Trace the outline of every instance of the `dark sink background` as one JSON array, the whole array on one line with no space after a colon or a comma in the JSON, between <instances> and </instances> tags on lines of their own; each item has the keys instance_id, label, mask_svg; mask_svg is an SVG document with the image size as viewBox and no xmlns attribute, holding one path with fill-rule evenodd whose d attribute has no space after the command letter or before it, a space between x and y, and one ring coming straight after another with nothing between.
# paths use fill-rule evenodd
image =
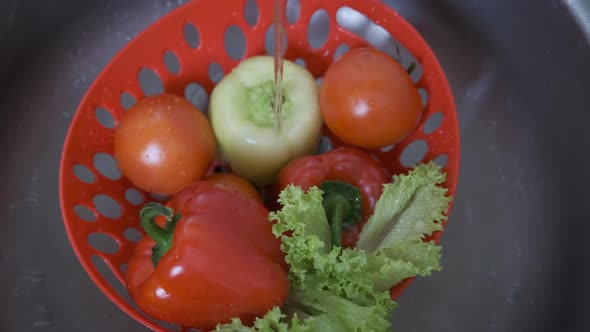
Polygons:
<instances>
[{"instance_id":1,"label":"dark sink background","mask_svg":"<svg viewBox=\"0 0 590 332\"><path fill-rule=\"evenodd\" d=\"M588 1L563 1L387 0L420 31L438 56L452 86L459 113L462 147L461 173L455 206L442 241L444 248L444 270L428 278L417 279L401 297L393 319L396 331L589 331L590 251L588 247L590 192L588 123L590 119L590 42ZM87 88L106 63L137 33L184 1L146 1L4 0L0 2L0 122L3 153L0 170L5 179L0 187L0 218L2 225L0 248L0 331L147 331L110 302L90 280L76 258L66 236L59 209L58 172L61 149L72 115Z\"/></svg>"}]
</instances>

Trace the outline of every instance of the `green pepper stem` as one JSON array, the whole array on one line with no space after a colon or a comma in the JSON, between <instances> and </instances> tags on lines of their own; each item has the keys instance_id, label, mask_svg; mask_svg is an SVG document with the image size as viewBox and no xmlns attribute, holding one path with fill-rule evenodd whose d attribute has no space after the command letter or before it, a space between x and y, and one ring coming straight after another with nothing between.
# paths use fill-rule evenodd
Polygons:
<instances>
[{"instance_id":1,"label":"green pepper stem","mask_svg":"<svg viewBox=\"0 0 590 332\"><path fill-rule=\"evenodd\" d=\"M333 246L342 246L342 228L353 225L361 220L361 203L360 190L356 187L347 183L339 181L324 181L319 188L323 191L323 199L322 203L329 223L332 242Z\"/></svg>"},{"instance_id":2,"label":"green pepper stem","mask_svg":"<svg viewBox=\"0 0 590 332\"><path fill-rule=\"evenodd\" d=\"M331 229L332 245L340 247L342 244L342 218L344 207L342 203L336 203L332 210L331 218L330 223Z\"/></svg>"},{"instance_id":3,"label":"green pepper stem","mask_svg":"<svg viewBox=\"0 0 590 332\"><path fill-rule=\"evenodd\" d=\"M180 214L175 215L173 210L159 203L153 202L149 202L143 206L140 212L140 223L145 232L157 243L152 249L152 261L155 268L162 256L171 248L173 240L173 232L177 222L180 218ZM166 223L163 228L158 225L154 219L158 216L162 216L166 219Z\"/></svg>"}]
</instances>

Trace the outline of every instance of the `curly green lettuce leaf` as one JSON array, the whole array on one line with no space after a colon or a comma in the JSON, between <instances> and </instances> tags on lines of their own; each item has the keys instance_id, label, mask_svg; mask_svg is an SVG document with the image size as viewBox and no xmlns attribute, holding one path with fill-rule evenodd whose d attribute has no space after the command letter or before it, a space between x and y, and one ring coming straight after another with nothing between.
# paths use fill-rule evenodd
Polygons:
<instances>
[{"instance_id":1,"label":"curly green lettuce leaf","mask_svg":"<svg viewBox=\"0 0 590 332\"><path fill-rule=\"evenodd\" d=\"M363 228L356 247L369 251L377 251L402 242L417 242L436 231L442 230L442 223L452 197L446 196L448 190L438 185L445 181L446 175L435 163L431 162L425 164L420 164L406 175L397 175L393 177L393 183L384 185L382 194L376 203L374 213Z\"/></svg>"},{"instance_id":2,"label":"curly green lettuce leaf","mask_svg":"<svg viewBox=\"0 0 590 332\"><path fill-rule=\"evenodd\" d=\"M310 188L307 193L295 186L289 185L280 193L279 202L284 206L280 211L270 214L269 219L276 220L272 230L276 237L280 237L282 242L282 249L286 254L285 258L290 267L289 277L293 284L304 290L327 291L350 300L359 305L378 305L392 309L395 305L386 292L374 292L372 276L367 270L369 261L367 251L350 248L344 249L336 246L326 249L330 233L329 226L322 207L322 191L315 187Z\"/></svg>"},{"instance_id":3,"label":"curly green lettuce leaf","mask_svg":"<svg viewBox=\"0 0 590 332\"><path fill-rule=\"evenodd\" d=\"M328 253L331 249L331 233L330 228L322 203L322 191L316 187L311 188L306 194L299 186L288 185L280 194L278 202L282 205L282 209L276 212L271 212L269 216L269 220L279 220L281 221L273 225L273 234L278 237L281 237L283 243L287 248L283 251L288 251L290 248L297 247L297 241L291 242L288 239L299 238L308 238L317 237L320 252ZM284 236L287 231L293 231L293 236Z\"/></svg>"},{"instance_id":4,"label":"curly green lettuce leaf","mask_svg":"<svg viewBox=\"0 0 590 332\"><path fill-rule=\"evenodd\" d=\"M367 270L376 290L386 290L390 289L405 279L416 276L427 276L431 275L433 271L440 271L441 247L436 245L432 242L401 242L376 252L371 253Z\"/></svg>"},{"instance_id":5,"label":"curly green lettuce leaf","mask_svg":"<svg viewBox=\"0 0 590 332\"><path fill-rule=\"evenodd\" d=\"M290 267L289 276L291 283L290 295L282 309L275 308L256 320L253 327L244 326L239 320L234 320L229 324L218 326L217 331L236 332L276 331L281 332L349 331L353 332L374 331L386 331L391 327L388 318L396 304L391 298L388 290L406 278L419 275L424 276L440 269L441 248L432 242L424 242L422 238L442 228L440 223L444 218L450 199L439 185L446 177L434 163L418 166L407 175L394 177L394 182L384 186L384 191L377 203L374 215L370 217L361 234L359 244L356 248L342 248L332 244L330 228L322 202L322 191L315 186L306 192L291 184L281 192L279 201L283 206L281 210L270 214L269 219L274 221L273 232L282 242L281 248L286 254L286 260Z\"/></svg>"},{"instance_id":6,"label":"curly green lettuce leaf","mask_svg":"<svg viewBox=\"0 0 590 332\"><path fill-rule=\"evenodd\" d=\"M294 286L282 311L278 308L274 308L264 316L256 319L252 327L245 326L239 319L234 319L228 324L218 325L215 331L220 332L348 332L369 331L374 332L389 331L390 325L388 318L389 309L378 306L361 306L343 297L334 294L328 291L320 291L302 290Z\"/></svg>"},{"instance_id":7,"label":"curly green lettuce leaf","mask_svg":"<svg viewBox=\"0 0 590 332\"><path fill-rule=\"evenodd\" d=\"M278 307L274 307L264 316L256 319L253 326L251 327L244 325L240 319L236 318L232 319L231 323L225 324L218 324L214 331L219 332L279 332L306 332L313 331L311 321L306 325L294 315L287 324L287 317Z\"/></svg>"},{"instance_id":8,"label":"curly green lettuce leaf","mask_svg":"<svg viewBox=\"0 0 590 332\"><path fill-rule=\"evenodd\" d=\"M302 318L303 325L311 331L324 332L331 332L348 331L352 332L363 331L388 331L390 327L389 316L390 308L378 305L374 305L366 306L357 304L341 296L339 296L329 291L315 290L305 290L294 288L291 293L285 307L292 314Z\"/></svg>"}]
</instances>

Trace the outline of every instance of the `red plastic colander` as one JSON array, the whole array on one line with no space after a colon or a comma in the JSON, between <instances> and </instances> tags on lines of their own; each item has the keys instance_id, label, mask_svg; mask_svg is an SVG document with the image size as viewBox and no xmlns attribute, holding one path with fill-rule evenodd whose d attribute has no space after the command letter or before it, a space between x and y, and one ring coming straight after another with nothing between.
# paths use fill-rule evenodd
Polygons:
<instances>
[{"instance_id":1,"label":"red plastic colander","mask_svg":"<svg viewBox=\"0 0 590 332\"><path fill-rule=\"evenodd\" d=\"M137 214L141 205L150 198L149 194L140 191L121 175L112 156L114 129L131 102L146 97L146 88L139 78L147 72L158 78L166 92L186 96L187 87L201 86L208 96L219 79L214 73L219 68L226 74L244 58L266 53L265 38L273 22L273 0L195 0L184 5L159 20L130 42L103 70L83 98L73 119L64 144L60 170L60 198L65 227L73 248L81 263L93 281L120 308L141 323L156 331L186 330L153 320L139 311L129 298L123 285L126 265L141 233ZM300 0L298 18L287 23L286 32L288 41L286 59L302 61L314 77L321 77L335 57L344 50L373 44L380 46L406 66L413 60L418 66L411 76L425 98L425 106L421 120L413 134L395 146L372 151L392 173L405 173L410 165L403 160L407 154L416 156L415 150L422 152L413 162L435 160L443 164L448 176L445 185L453 196L455 192L459 168L459 136L454 101L444 73L432 51L416 30L394 10L377 0ZM322 45L311 45L308 34L317 33L309 28L311 17L320 13L329 21L326 40ZM241 58L227 52L226 31L230 28L242 30L245 42L245 51ZM365 40L352 25L358 19L366 20L365 29L370 31ZM257 20L245 17L245 7L254 4L258 11ZM395 298L410 283L410 278L391 290ZM170 68L164 60L168 57L175 59L179 68ZM325 134L335 148L341 144L326 130ZM384 42L378 39L385 35L392 37ZM433 237L438 241L440 233Z\"/></svg>"}]
</instances>

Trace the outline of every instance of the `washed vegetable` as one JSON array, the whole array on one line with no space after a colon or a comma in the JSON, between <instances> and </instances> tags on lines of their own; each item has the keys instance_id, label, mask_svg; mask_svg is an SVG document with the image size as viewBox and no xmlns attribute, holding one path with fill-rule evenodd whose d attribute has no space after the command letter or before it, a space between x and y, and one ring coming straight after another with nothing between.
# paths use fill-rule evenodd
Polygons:
<instances>
[{"instance_id":1,"label":"washed vegetable","mask_svg":"<svg viewBox=\"0 0 590 332\"><path fill-rule=\"evenodd\" d=\"M382 191L383 184L389 181L390 177L382 165L368 153L356 148L343 147L318 155L305 156L289 162L281 171L278 178L279 188L286 188L290 183L300 187L305 191L314 186L320 187L326 180L339 181L350 184L360 190L362 215L365 222L373 212L374 206ZM348 222L349 229L344 232L343 242L344 246L352 246L356 241L362 225Z\"/></svg>"},{"instance_id":2,"label":"washed vegetable","mask_svg":"<svg viewBox=\"0 0 590 332\"><path fill-rule=\"evenodd\" d=\"M360 192L358 188L344 182L338 181L326 181L321 184L320 188L323 192L323 198L322 205L327 216L331 231L331 236L334 246L342 246L342 229L345 227L350 227L361 221L361 201Z\"/></svg>"},{"instance_id":3,"label":"washed vegetable","mask_svg":"<svg viewBox=\"0 0 590 332\"><path fill-rule=\"evenodd\" d=\"M359 48L351 50L330 65L324 76L320 92L320 106L322 115L327 126L337 137L348 144L366 148L378 148L397 143L412 132L418 124L422 110L422 103L419 93L404 68L391 57L381 51L374 48Z\"/></svg>"},{"instance_id":4,"label":"washed vegetable","mask_svg":"<svg viewBox=\"0 0 590 332\"><path fill-rule=\"evenodd\" d=\"M267 221L268 211L259 203L238 193L228 186L207 181L198 181L187 186L177 193L166 207L157 203L148 203L141 211L141 225L148 235L139 242L129 263L126 275L127 286L132 298L142 311L157 319L186 326L207 330L214 328L219 323L230 322L230 318L239 318L245 322L252 322L255 317L264 315L269 310L284 303L289 290L288 276L283 268L284 256L280 249L280 240L274 237L271 230L272 225ZM153 218L157 216L163 216L166 220L165 226L158 225Z\"/></svg>"},{"instance_id":5,"label":"washed vegetable","mask_svg":"<svg viewBox=\"0 0 590 332\"><path fill-rule=\"evenodd\" d=\"M205 175L215 156L215 139L206 117L195 107L183 98L170 94L163 94L147 97L139 101L127 111L116 128L114 138L114 155L118 165L125 177L138 187L146 191L170 196L187 184L200 179Z\"/></svg>"},{"instance_id":6,"label":"washed vegetable","mask_svg":"<svg viewBox=\"0 0 590 332\"><path fill-rule=\"evenodd\" d=\"M447 208L451 198L446 195L446 189L439 186L445 180L445 174L433 163L419 165L407 175L394 176L393 183L385 185L385 194L378 199L375 211L359 236L369 245L365 248L343 248L332 245L327 218L322 205L323 193L318 187L312 187L306 192L297 186L289 185L280 193L281 210L270 215L270 219L278 221L273 225L273 233L280 238L290 269L291 292L283 308L276 307L257 319L253 327L248 327L236 318L229 324L219 325L216 331L355 331L386 331L390 329L389 315L396 304L391 298L388 290L406 278L418 275L425 276L440 269L441 248L431 241L424 243L423 238L440 229ZM395 206L393 215L385 206ZM398 201L398 196L415 199ZM427 210L432 211L428 213L416 213Z\"/></svg>"},{"instance_id":7,"label":"washed vegetable","mask_svg":"<svg viewBox=\"0 0 590 332\"><path fill-rule=\"evenodd\" d=\"M225 185L235 189L246 196L251 198L261 203L262 203L262 199L258 191L252 184L240 177L234 174L225 172L218 173L214 173L205 178L208 181Z\"/></svg>"},{"instance_id":8,"label":"washed vegetable","mask_svg":"<svg viewBox=\"0 0 590 332\"><path fill-rule=\"evenodd\" d=\"M307 70L290 61L284 61L282 122L280 131L275 130L273 121L274 69L273 57L267 56L256 56L243 61L215 87L211 95L209 114L214 133L222 156L228 160L234 172L244 178L261 186L272 183L280 169L290 160L303 155L312 153L319 142L323 121L319 110L318 89L313 77Z\"/></svg>"}]
</instances>

